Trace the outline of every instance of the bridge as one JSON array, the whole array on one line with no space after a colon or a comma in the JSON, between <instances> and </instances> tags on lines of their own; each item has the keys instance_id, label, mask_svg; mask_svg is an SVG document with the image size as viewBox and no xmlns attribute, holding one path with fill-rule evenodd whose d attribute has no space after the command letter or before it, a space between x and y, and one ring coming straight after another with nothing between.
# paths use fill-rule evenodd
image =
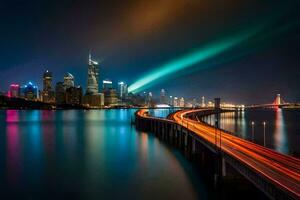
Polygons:
<instances>
[{"instance_id":1,"label":"bridge","mask_svg":"<svg viewBox=\"0 0 300 200\"><path fill-rule=\"evenodd\" d=\"M263 104L253 105L246 106L246 108L250 109L253 108L251 109L258 108L279 108L292 106L295 104L287 103L281 98L280 94L277 94L276 98L275 99L272 103Z\"/></svg>"},{"instance_id":2,"label":"bridge","mask_svg":"<svg viewBox=\"0 0 300 200\"><path fill-rule=\"evenodd\" d=\"M300 199L300 159L295 158L290 156L281 154L272 150L237 137L207 124L202 121L198 121L194 119L195 115L203 116L222 112L211 109L204 109L186 110L175 112L166 119L156 118L148 115L148 111L144 109L137 111L135 117L136 128L140 130L154 133L159 137L167 142L174 144L178 147L184 149L192 154L200 154L201 159L212 159L213 164L215 167L213 173L216 181L224 178L229 175L227 168L231 167L238 173L253 184L271 199ZM203 163L209 162L207 160Z\"/></svg>"}]
</instances>

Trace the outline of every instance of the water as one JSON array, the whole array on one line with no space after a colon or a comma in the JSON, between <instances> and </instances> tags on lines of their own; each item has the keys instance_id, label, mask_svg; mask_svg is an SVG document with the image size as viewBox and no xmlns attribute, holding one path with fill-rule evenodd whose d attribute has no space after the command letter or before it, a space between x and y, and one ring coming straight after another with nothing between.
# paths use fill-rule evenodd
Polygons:
<instances>
[{"instance_id":1,"label":"water","mask_svg":"<svg viewBox=\"0 0 300 200\"><path fill-rule=\"evenodd\" d=\"M178 151L162 143L152 135L136 131L130 124L130 119L135 110L97 110L83 111L79 110L57 111L42 111L34 110L30 111L0 110L0 199L200 199L207 199L207 190L196 170Z\"/></svg>"},{"instance_id":2,"label":"water","mask_svg":"<svg viewBox=\"0 0 300 200\"><path fill-rule=\"evenodd\" d=\"M278 109L266 109L262 110L248 110L243 112L235 113L222 113L221 118L220 127L233 133L237 136L256 143L267 147L275 150L282 153L295 156L296 157L300 157L300 148L299 144L300 138L300 125L299 121L300 117L300 110ZM214 121L214 116L213 115L211 119L207 116L204 120L212 124ZM265 129L263 123L265 121Z\"/></svg>"}]
</instances>

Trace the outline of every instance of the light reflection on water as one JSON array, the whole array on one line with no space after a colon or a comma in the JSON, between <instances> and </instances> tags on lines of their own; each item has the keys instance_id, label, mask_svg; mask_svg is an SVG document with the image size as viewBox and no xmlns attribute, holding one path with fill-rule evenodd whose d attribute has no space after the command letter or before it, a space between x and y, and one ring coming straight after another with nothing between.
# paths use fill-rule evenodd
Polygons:
<instances>
[{"instance_id":1,"label":"light reflection on water","mask_svg":"<svg viewBox=\"0 0 300 200\"><path fill-rule=\"evenodd\" d=\"M282 109L277 109L276 111L275 126L274 135L275 147L277 151L287 154L289 153L289 147L287 139L287 135L285 126L284 115L283 117Z\"/></svg>"},{"instance_id":2,"label":"light reflection on water","mask_svg":"<svg viewBox=\"0 0 300 200\"><path fill-rule=\"evenodd\" d=\"M220 126L223 129L231 132L235 135L242 138L247 140L252 141L252 130L254 134L254 142L261 145L264 145L264 129L263 122L266 122L265 137L266 143L266 147L271 148L277 151L285 154L289 154L300 158L300 148L298 144L300 140L300 134L298 134L300 130L300 125L298 121L300 116L300 110L269 109L263 110L252 110L236 112L221 113ZM205 117L204 120L208 123L213 125L214 120L214 116L209 117ZM251 122L254 122L254 125L252 126ZM212 119L210 122L210 117Z\"/></svg>"},{"instance_id":3,"label":"light reflection on water","mask_svg":"<svg viewBox=\"0 0 300 200\"><path fill-rule=\"evenodd\" d=\"M183 156L176 151L167 147L151 134L138 132L130 124L130 118L136 110L98 110L84 111L80 110L54 111L27 111L1 110L0 115L0 199L122 199L148 199L206 199L207 195L201 179L190 178L198 176L195 170Z\"/></svg>"}]
</instances>

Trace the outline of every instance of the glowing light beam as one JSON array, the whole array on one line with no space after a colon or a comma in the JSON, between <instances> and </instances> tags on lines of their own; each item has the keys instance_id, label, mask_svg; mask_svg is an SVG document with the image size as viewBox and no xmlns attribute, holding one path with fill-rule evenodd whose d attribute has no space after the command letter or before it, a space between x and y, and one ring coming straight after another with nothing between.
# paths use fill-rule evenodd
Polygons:
<instances>
[{"instance_id":1,"label":"glowing light beam","mask_svg":"<svg viewBox=\"0 0 300 200\"><path fill-rule=\"evenodd\" d=\"M129 86L128 91L133 93L137 93L149 87L152 82L154 81L176 72L183 69L204 61L209 59L220 54L225 51L232 48L253 36L257 33L259 29L257 28L253 30L240 34L233 37L227 38L223 40L215 42L211 44L201 48L180 58L174 60L163 65L158 68Z\"/></svg>"}]
</instances>

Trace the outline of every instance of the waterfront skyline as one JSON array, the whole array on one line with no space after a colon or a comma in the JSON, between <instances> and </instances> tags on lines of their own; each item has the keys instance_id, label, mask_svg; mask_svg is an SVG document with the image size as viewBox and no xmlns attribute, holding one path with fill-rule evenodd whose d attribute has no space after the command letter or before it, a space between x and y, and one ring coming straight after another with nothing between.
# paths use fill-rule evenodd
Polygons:
<instances>
[{"instance_id":1,"label":"waterfront skyline","mask_svg":"<svg viewBox=\"0 0 300 200\"><path fill-rule=\"evenodd\" d=\"M184 57L198 49L227 39L261 25L261 30L245 42L237 44L229 50L225 50L202 63L197 63L183 70L173 74L154 80L155 84L145 90L153 92L158 96L161 88L165 89L171 94L188 97L204 96L210 99L219 96L226 100L232 100L244 104L269 102L275 94L280 93L290 102L298 102L300 98L300 93L298 89L299 61L297 54L299 50L298 23L297 1L274 2L248 1L241 3L234 0L223 2L204 2L176 0L170 6L170 1L138 1L107 3L96 1L81 2L64 0L59 2L4 2L1 23L3 31L1 39L0 72L1 83L0 90L7 90L11 82L24 83L31 81L41 88L42 84L41 74L47 69L53 72L53 82L59 82L67 71L73 74L78 84L86 89L86 69L87 55L90 50L97 61L102 61L100 80L108 78L115 82L124 81L130 85L150 74L165 64ZM12 8L17 15L10 16ZM191 85L186 89L186 84Z\"/></svg>"}]
</instances>

